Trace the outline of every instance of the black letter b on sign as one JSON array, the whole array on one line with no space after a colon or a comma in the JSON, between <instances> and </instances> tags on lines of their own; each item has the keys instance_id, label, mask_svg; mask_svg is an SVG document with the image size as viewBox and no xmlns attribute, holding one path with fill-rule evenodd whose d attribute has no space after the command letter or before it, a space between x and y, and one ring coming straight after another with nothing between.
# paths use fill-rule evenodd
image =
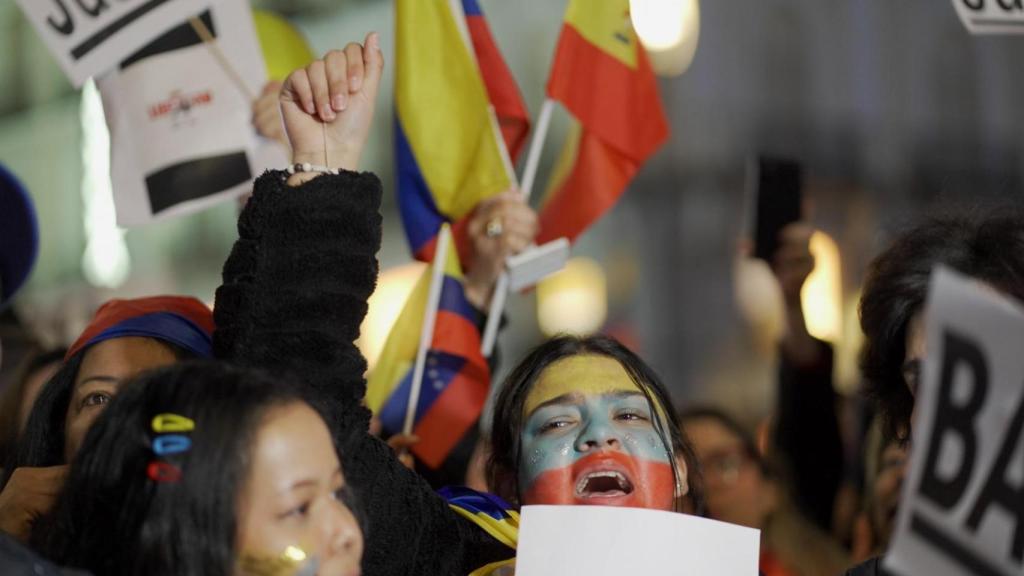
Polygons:
<instances>
[{"instance_id":1,"label":"black letter b on sign","mask_svg":"<svg viewBox=\"0 0 1024 576\"><path fill-rule=\"evenodd\" d=\"M929 443L924 473L919 492L946 510L953 508L961 498L969 482L976 454L975 418L983 405L988 388L988 369L981 349L972 341L946 331L944 336L942 365L939 386L939 395L933 430ZM944 479L939 476L939 460L941 453L942 442L946 434L956 434L963 444L963 457L953 478ZM971 374L972 386L970 392L970 397L963 406L954 405L954 377L957 367L963 365Z\"/></svg>"}]
</instances>

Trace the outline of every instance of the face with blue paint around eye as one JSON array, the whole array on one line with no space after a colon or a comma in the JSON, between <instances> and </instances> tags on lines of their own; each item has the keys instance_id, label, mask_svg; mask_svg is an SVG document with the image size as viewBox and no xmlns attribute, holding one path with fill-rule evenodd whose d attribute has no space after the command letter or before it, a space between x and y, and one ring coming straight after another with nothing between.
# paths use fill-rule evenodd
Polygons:
<instances>
[{"instance_id":1,"label":"face with blue paint around eye","mask_svg":"<svg viewBox=\"0 0 1024 576\"><path fill-rule=\"evenodd\" d=\"M521 433L522 454L519 469L520 501L525 504L600 505L624 506L671 510L676 496L676 485L672 470L674 460L655 428L655 419L664 417L652 411L644 395L623 367L614 359L602 356L584 355L562 359L545 369L528 394L524 407L524 427ZM685 468L681 466L680 477L685 481Z\"/></svg>"}]
</instances>

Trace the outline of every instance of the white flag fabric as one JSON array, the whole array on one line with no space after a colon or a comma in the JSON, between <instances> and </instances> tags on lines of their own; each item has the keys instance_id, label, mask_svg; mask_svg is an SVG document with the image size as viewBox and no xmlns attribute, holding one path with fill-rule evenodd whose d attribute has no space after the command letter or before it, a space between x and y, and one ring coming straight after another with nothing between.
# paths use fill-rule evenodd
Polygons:
<instances>
[{"instance_id":1,"label":"white flag fabric","mask_svg":"<svg viewBox=\"0 0 1024 576\"><path fill-rule=\"evenodd\" d=\"M267 78L250 9L246 0L219 0L198 16L213 37L213 46L207 45L186 18L120 63L119 67L97 80L111 137L111 173L118 226L136 226L178 215L195 212L249 191L253 178L267 168L283 168L287 160L281 146L257 137L251 125L251 101L215 54L217 49L243 82L249 94L258 94Z\"/></svg>"}]
</instances>

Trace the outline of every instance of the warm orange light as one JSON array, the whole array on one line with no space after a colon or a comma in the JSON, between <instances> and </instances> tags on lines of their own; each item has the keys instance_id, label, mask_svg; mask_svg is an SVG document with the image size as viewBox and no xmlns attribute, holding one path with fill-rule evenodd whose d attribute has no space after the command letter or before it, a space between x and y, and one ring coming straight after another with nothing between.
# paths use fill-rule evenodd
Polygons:
<instances>
[{"instance_id":1,"label":"warm orange light","mask_svg":"<svg viewBox=\"0 0 1024 576\"><path fill-rule=\"evenodd\" d=\"M361 326L359 338L356 343L368 362L368 371L373 369L382 350L392 327L426 265L418 261L383 271L379 277L377 287L368 302L368 312Z\"/></svg>"},{"instance_id":2,"label":"warm orange light","mask_svg":"<svg viewBox=\"0 0 1024 576\"><path fill-rule=\"evenodd\" d=\"M810 239L810 250L815 260L815 267L802 288L801 295L801 303L808 332L816 338L834 343L840 339L843 328L843 307L840 252L837 243L827 234L817 230Z\"/></svg>"},{"instance_id":3,"label":"warm orange light","mask_svg":"<svg viewBox=\"0 0 1024 576\"><path fill-rule=\"evenodd\" d=\"M541 330L547 336L563 333L586 335L595 333L602 328L607 316L607 284L604 271L598 263L586 258L571 258L562 271L549 277L538 284L537 289L538 322Z\"/></svg>"},{"instance_id":4,"label":"warm orange light","mask_svg":"<svg viewBox=\"0 0 1024 576\"><path fill-rule=\"evenodd\" d=\"M698 0L630 0L631 19L638 36L648 53L653 68L656 73L663 76L676 76L686 71L694 59L698 43L700 30L700 13Z\"/></svg>"}]
</instances>

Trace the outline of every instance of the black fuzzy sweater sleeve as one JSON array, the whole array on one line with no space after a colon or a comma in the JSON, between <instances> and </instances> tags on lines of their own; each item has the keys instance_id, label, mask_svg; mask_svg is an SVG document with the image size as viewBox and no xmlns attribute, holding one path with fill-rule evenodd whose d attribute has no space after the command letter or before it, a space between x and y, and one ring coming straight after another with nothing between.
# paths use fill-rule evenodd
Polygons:
<instances>
[{"instance_id":1,"label":"black fuzzy sweater sleeve","mask_svg":"<svg viewBox=\"0 0 1024 576\"><path fill-rule=\"evenodd\" d=\"M291 373L313 388L337 436L344 472L357 494L366 527L363 571L367 576L417 574L464 576L483 564L513 556L513 552L451 510L418 475L402 466L384 443L368 434L369 411L361 404L366 390L364 358L354 344L379 272L376 256L381 240L381 184L374 174L345 172L339 175L323 175L295 188L285 185L283 172L267 172L256 181L254 194L239 218L239 237L223 269L223 283L216 293L214 348L217 357L282 373Z\"/></svg>"}]
</instances>

